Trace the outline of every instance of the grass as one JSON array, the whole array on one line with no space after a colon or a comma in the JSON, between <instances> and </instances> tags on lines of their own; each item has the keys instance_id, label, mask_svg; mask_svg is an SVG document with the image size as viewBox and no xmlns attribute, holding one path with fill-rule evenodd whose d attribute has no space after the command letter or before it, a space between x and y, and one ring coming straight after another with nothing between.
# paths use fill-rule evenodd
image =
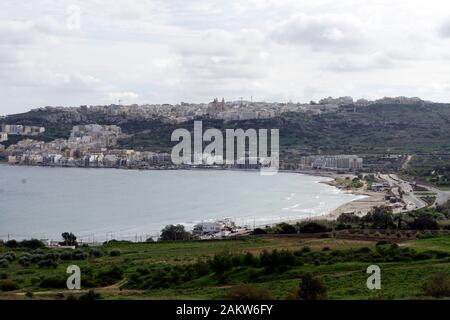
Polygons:
<instances>
[{"instance_id":1,"label":"grass","mask_svg":"<svg viewBox=\"0 0 450 320\"><path fill-rule=\"evenodd\" d=\"M309 247L312 252L322 252L322 248L328 248L326 252L350 250L366 247L375 250L375 242L346 240L328 238L324 239L307 239L269 235L271 236L257 236L234 240L139 243L130 243L122 242L110 243L99 248L103 253L102 257L76 261L59 261L57 268L39 268L35 264L25 267L14 261L6 268L0 268L0 275L14 281L20 287L19 292L31 291L35 293L33 299L58 299L57 293L62 292L66 298L71 292L62 288L43 288L39 285L42 280L49 277L67 278L66 269L68 265L77 264L82 269L82 282L90 277L95 278L99 271L116 266L122 270L124 280L114 282L106 286L97 285L95 290L105 299L222 299L231 287L244 283L251 283L257 287L266 288L274 299L286 299L298 286L301 276L306 273L312 273L323 281L328 290L328 298L333 299L390 299L417 298L422 296L422 283L431 275L440 272L450 275L449 258L438 259L436 258L419 261L385 262L374 263L380 266L382 273L382 290L369 291L366 286L367 275L366 270L371 263L366 261L354 261L296 265L280 271L268 272L262 267L235 267L227 272L227 282L222 284L212 272L177 285L152 289L134 289L126 286L127 281L141 269L164 270L169 266L181 266L182 270L202 258L211 257L215 254L227 251L234 254L249 252L258 254L263 250L285 249L291 251L299 250L304 247ZM412 248L420 252L431 250L450 252L450 235L405 242L400 246ZM9 292L0 292L0 299L29 299L24 296ZM9 250L19 256L28 251L21 249L11 250L0 246L0 256ZM109 253L114 249L120 249L120 256L110 257ZM90 248L80 248L87 253Z\"/></svg>"},{"instance_id":2,"label":"grass","mask_svg":"<svg viewBox=\"0 0 450 320\"><path fill-rule=\"evenodd\" d=\"M439 251L450 252L450 235L444 235L425 239L421 239L405 243L405 245L414 249L423 251L426 250L435 250Z\"/></svg>"}]
</instances>

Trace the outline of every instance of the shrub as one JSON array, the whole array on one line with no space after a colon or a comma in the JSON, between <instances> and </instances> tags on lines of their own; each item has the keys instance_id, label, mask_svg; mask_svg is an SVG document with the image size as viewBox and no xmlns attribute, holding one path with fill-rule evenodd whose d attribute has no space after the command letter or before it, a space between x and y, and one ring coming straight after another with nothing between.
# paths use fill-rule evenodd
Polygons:
<instances>
[{"instance_id":1,"label":"shrub","mask_svg":"<svg viewBox=\"0 0 450 320\"><path fill-rule=\"evenodd\" d=\"M258 288L254 286L250 285L239 285L231 288L228 292L225 297L226 299L233 300L268 300L272 299L267 289L263 288Z\"/></svg>"},{"instance_id":2,"label":"shrub","mask_svg":"<svg viewBox=\"0 0 450 320\"><path fill-rule=\"evenodd\" d=\"M188 240L192 238L192 234L191 233L186 231L184 226L182 225L167 225L161 232L160 240L170 240L174 241L179 240Z\"/></svg>"},{"instance_id":3,"label":"shrub","mask_svg":"<svg viewBox=\"0 0 450 320\"><path fill-rule=\"evenodd\" d=\"M432 276L424 283L423 288L425 295L430 296L437 297L435 298L445 297L449 297L450 295L450 277L445 274L441 273Z\"/></svg>"},{"instance_id":4,"label":"shrub","mask_svg":"<svg viewBox=\"0 0 450 320\"><path fill-rule=\"evenodd\" d=\"M319 224L315 222L308 222L299 225L299 229L300 233L317 233L328 232L332 230L323 225Z\"/></svg>"},{"instance_id":5,"label":"shrub","mask_svg":"<svg viewBox=\"0 0 450 320\"><path fill-rule=\"evenodd\" d=\"M263 229L259 228L255 228L252 232L253 235L256 235L267 234L267 231Z\"/></svg>"},{"instance_id":6,"label":"shrub","mask_svg":"<svg viewBox=\"0 0 450 320\"><path fill-rule=\"evenodd\" d=\"M297 229L293 225L286 223L281 223L277 225L275 229L277 233L282 234L293 234L297 233Z\"/></svg>"},{"instance_id":7,"label":"shrub","mask_svg":"<svg viewBox=\"0 0 450 320\"><path fill-rule=\"evenodd\" d=\"M8 267L10 263L7 259L0 259L0 268L8 268Z\"/></svg>"},{"instance_id":8,"label":"shrub","mask_svg":"<svg viewBox=\"0 0 450 320\"><path fill-rule=\"evenodd\" d=\"M5 245L3 246L10 248L17 248L18 246L18 242L15 240L9 240L3 244Z\"/></svg>"},{"instance_id":9,"label":"shrub","mask_svg":"<svg viewBox=\"0 0 450 320\"><path fill-rule=\"evenodd\" d=\"M431 215L427 214L422 214L414 220L410 225L410 228L414 230L438 230L439 226L436 220Z\"/></svg>"},{"instance_id":10,"label":"shrub","mask_svg":"<svg viewBox=\"0 0 450 320\"><path fill-rule=\"evenodd\" d=\"M121 251L118 249L112 249L110 252L110 256L112 257L119 256L121 255Z\"/></svg>"},{"instance_id":11,"label":"shrub","mask_svg":"<svg viewBox=\"0 0 450 320\"><path fill-rule=\"evenodd\" d=\"M12 252L8 252L3 255L3 259L5 259L9 261L9 262L13 262L16 258L16 257L15 253Z\"/></svg>"},{"instance_id":12,"label":"shrub","mask_svg":"<svg viewBox=\"0 0 450 320\"><path fill-rule=\"evenodd\" d=\"M54 288L63 289L67 288L66 280L68 280L66 278L59 276L51 276L45 278L40 282L39 287L44 288Z\"/></svg>"},{"instance_id":13,"label":"shrub","mask_svg":"<svg viewBox=\"0 0 450 320\"><path fill-rule=\"evenodd\" d=\"M72 252L67 251L63 251L60 255L60 259L66 261L68 260L72 260Z\"/></svg>"},{"instance_id":14,"label":"shrub","mask_svg":"<svg viewBox=\"0 0 450 320\"><path fill-rule=\"evenodd\" d=\"M249 266L256 266L258 262L258 260L251 252L247 252L244 257L243 261L244 265Z\"/></svg>"},{"instance_id":15,"label":"shrub","mask_svg":"<svg viewBox=\"0 0 450 320\"><path fill-rule=\"evenodd\" d=\"M347 224L358 223L360 219L355 213L351 212L345 212L347 213L342 213L337 219L338 222L342 224Z\"/></svg>"},{"instance_id":16,"label":"shrub","mask_svg":"<svg viewBox=\"0 0 450 320\"><path fill-rule=\"evenodd\" d=\"M25 255L20 256L18 260L18 263L23 266L25 266L25 267L30 265L31 263L31 255L27 254L23 254Z\"/></svg>"},{"instance_id":17,"label":"shrub","mask_svg":"<svg viewBox=\"0 0 450 320\"><path fill-rule=\"evenodd\" d=\"M123 273L121 269L118 266L114 265L114 266L110 268L105 270L101 270L95 277L98 283L103 286L110 285L111 285L122 279Z\"/></svg>"},{"instance_id":18,"label":"shrub","mask_svg":"<svg viewBox=\"0 0 450 320\"><path fill-rule=\"evenodd\" d=\"M223 252L215 255L210 263L211 268L216 274L220 274L232 268L233 264L232 260L232 256L227 252Z\"/></svg>"},{"instance_id":19,"label":"shrub","mask_svg":"<svg viewBox=\"0 0 450 320\"><path fill-rule=\"evenodd\" d=\"M210 272L210 268L209 264L205 261L200 259L199 258L194 266L195 270L195 273L196 271L197 275L202 276L206 275Z\"/></svg>"},{"instance_id":20,"label":"shrub","mask_svg":"<svg viewBox=\"0 0 450 320\"><path fill-rule=\"evenodd\" d=\"M305 274L301 279L298 294L298 298L305 300L318 300L326 298L326 288L320 280L320 279L315 278L310 274Z\"/></svg>"},{"instance_id":21,"label":"shrub","mask_svg":"<svg viewBox=\"0 0 450 320\"><path fill-rule=\"evenodd\" d=\"M41 260L37 263L38 267L43 268L56 268L57 266L57 264L55 260L51 259L43 259L45 260Z\"/></svg>"},{"instance_id":22,"label":"shrub","mask_svg":"<svg viewBox=\"0 0 450 320\"><path fill-rule=\"evenodd\" d=\"M91 257L96 258L98 258L102 256L102 251L98 249L91 249L89 253Z\"/></svg>"},{"instance_id":23,"label":"shrub","mask_svg":"<svg viewBox=\"0 0 450 320\"><path fill-rule=\"evenodd\" d=\"M93 290L89 290L88 292L79 296L78 300L85 300L89 301L93 300L97 300L101 298L101 295Z\"/></svg>"},{"instance_id":24,"label":"shrub","mask_svg":"<svg viewBox=\"0 0 450 320\"><path fill-rule=\"evenodd\" d=\"M302 253L306 253L311 252L311 251L310 247L306 246L302 248L301 251Z\"/></svg>"},{"instance_id":25,"label":"shrub","mask_svg":"<svg viewBox=\"0 0 450 320\"><path fill-rule=\"evenodd\" d=\"M41 241L37 239L32 239L28 240L24 240L20 242L20 247L31 249L36 250L34 249L44 248L45 246L45 244Z\"/></svg>"},{"instance_id":26,"label":"shrub","mask_svg":"<svg viewBox=\"0 0 450 320\"><path fill-rule=\"evenodd\" d=\"M0 290L5 291L11 291L16 290L19 288L17 284L12 280L8 279L0 281Z\"/></svg>"},{"instance_id":27,"label":"shrub","mask_svg":"<svg viewBox=\"0 0 450 320\"><path fill-rule=\"evenodd\" d=\"M85 260L87 258L87 254L81 251L78 250L72 253L72 259L75 260Z\"/></svg>"},{"instance_id":28,"label":"shrub","mask_svg":"<svg viewBox=\"0 0 450 320\"><path fill-rule=\"evenodd\" d=\"M30 259L31 263L36 263L42 260L44 256L43 254L32 254L34 255L30 255Z\"/></svg>"}]
</instances>

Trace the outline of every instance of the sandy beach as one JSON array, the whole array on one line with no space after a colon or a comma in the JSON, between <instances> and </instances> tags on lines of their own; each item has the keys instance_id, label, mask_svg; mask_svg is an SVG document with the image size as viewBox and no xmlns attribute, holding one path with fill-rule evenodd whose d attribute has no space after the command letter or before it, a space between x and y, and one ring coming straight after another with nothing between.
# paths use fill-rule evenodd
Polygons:
<instances>
[{"instance_id":1,"label":"sandy beach","mask_svg":"<svg viewBox=\"0 0 450 320\"><path fill-rule=\"evenodd\" d=\"M342 213L349 212L353 212L359 216L362 216L368 213L373 207L385 205L387 204L383 192L375 192L367 190L357 189L347 190L344 191L356 195L361 196L361 198L347 203L342 205L335 209L331 212L320 217L321 219L330 220L334 220L338 218ZM336 178L343 178L348 177L353 178L356 176L349 174L342 174L330 173L322 173L322 175L334 179L331 181L326 181L320 182L338 188L342 190L336 183Z\"/></svg>"}]
</instances>

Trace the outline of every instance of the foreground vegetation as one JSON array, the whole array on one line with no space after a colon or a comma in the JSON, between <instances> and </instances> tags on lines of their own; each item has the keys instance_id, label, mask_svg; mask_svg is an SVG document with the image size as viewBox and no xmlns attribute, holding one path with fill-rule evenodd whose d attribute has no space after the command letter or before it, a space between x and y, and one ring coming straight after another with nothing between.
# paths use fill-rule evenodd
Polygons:
<instances>
[{"instance_id":1,"label":"foreground vegetation","mask_svg":"<svg viewBox=\"0 0 450 320\"><path fill-rule=\"evenodd\" d=\"M328 238L323 239L301 238L297 236L261 235L239 239L202 241L166 241L139 243L111 241L95 248L81 246L74 250L64 249L52 249L40 246L38 241L19 242L13 249L7 244L0 245L0 299L70 299L74 298L91 299L221 299L264 298L285 299L310 298L347 299L388 299L421 298L430 296L443 297L450 294L445 287L450 276L450 235L444 235L395 244L384 241L379 242ZM80 266L82 274L82 291L74 294L66 290L66 268L73 264ZM380 266L382 273L382 289L370 291L366 286L367 275L366 270L371 263Z\"/></svg>"}]
</instances>

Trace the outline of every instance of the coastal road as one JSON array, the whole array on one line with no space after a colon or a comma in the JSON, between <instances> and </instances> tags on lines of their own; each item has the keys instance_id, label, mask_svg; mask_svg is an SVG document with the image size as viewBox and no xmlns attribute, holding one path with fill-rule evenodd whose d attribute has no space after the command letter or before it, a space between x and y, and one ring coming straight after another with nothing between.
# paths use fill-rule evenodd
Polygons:
<instances>
[{"instance_id":1,"label":"coastal road","mask_svg":"<svg viewBox=\"0 0 450 320\"><path fill-rule=\"evenodd\" d=\"M394 188L398 188L398 189L403 191L403 201L405 202L407 210L411 210L423 208L427 206L426 202L425 202L416 196L410 183L401 179L395 174L380 174L379 177L384 180L388 183L390 187Z\"/></svg>"},{"instance_id":2,"label":"coastal road","mask_svg":"<svg viewBox=\"0 0 450 320\"><path fill-rule=\"evenodd\" d=\"M418 184L419 187L422 187L427 189L431 192L437 193L436 194L436 199L433 205L433 206L442 205L446 203L450 200L450 191L444 191L437 188L425 185Z\"/></svg>"}]
</instances>

